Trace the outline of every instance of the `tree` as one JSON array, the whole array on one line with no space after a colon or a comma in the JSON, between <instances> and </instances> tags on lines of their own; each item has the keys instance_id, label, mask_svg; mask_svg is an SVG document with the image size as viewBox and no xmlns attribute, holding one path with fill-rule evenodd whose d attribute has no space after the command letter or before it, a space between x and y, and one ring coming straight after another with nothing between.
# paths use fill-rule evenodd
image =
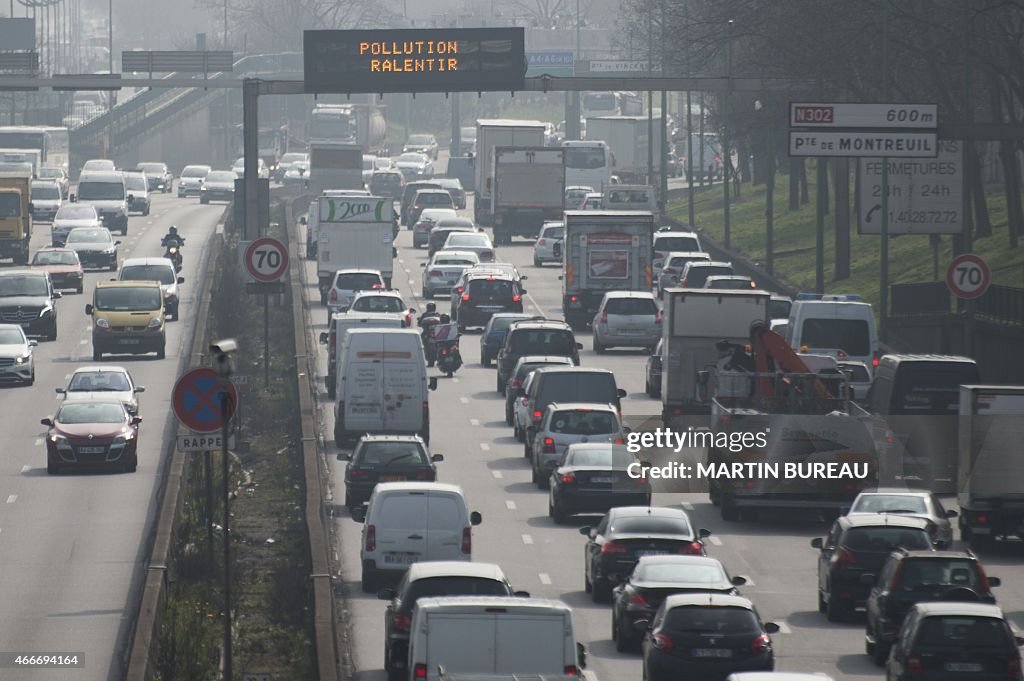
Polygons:
<instances>
[{"instance_id":1,"label":"tree","mask_svg":"<svg viewBox=\"0 0 1024 681\"><path fill-rule=\"evenodd\" d=\"M236 34L244 32L252 45L257 45L260 51L288 51L301 50L303 31L309 29L325 29L364 28L393 25L399 21L399 13L385 3L374 0L290 0L284 3L277 0L229 0L229 18L230 30Z\"/></svg>"}]
</instances>

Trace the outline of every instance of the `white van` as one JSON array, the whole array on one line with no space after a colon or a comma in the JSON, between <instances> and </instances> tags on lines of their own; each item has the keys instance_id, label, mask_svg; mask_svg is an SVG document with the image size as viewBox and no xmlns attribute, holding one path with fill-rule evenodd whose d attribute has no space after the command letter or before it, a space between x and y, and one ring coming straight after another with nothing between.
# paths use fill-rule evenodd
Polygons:
<instances>
[{"instance_id":1,"label":"white van","mask_svg":"<svg viewBox=\"0 0 1024 681\"><path fill-rule=\"evenodd\" d=\"M472 561L472 526L481 524L482 518L478 511L470 513L461 488L455 485L433 482L394 482L377 484L372 493L367 507L353 510L353 519L364 524L360 552L362 568L362 586L365 592L375 592L381 578L388 575L401 576L412 563L428 561Z\"/></svg>"},{"instance_id":2,"label":"white van","mask_svg":"<svg viewBox=\"0 0 1024 681\"><path fill-rule=\"evenodd\" d=\"M337 445L353 442L364 434L418 434L429 444L429 410L428 391L436 389L436 377L428 378L420 331L413 329L352 329L347 331L337 361L337 399L334 410L335 418L334 434Z\"/></svg>"},{"instance_id":3,"label":"white van","mask_svg":"<svg viewBox=\"0 0 1024 681\"><path fill-rule=\"evenodd\" d=\"M337 395L338 382L336 374L337 360L340 356L348 330L356 328L389 328L398 329L403 328L403 320L391 314L381 313L336 313L331 316L327 332L321 332L319 339L320 343L328 346L328 372L325 380L329 398L333 400Z\"/></svg>"},{"instance_id":4,"label":"white van","mask_svg":"<svg viewBox=\"0 0 1024 681\"><path fill-rule=\"evenodd\" d=\"M452 596L420 599L414 611L410 633L409 658L410 681L440 681L442 670L447 678L468 678L507 677L523 675L547 677L580 676L586 664L584 647L576 642L571 609L560 601L536 598Z\"/></svg>"},{"instance_id":5,"label":"white van","mask_svg":"<svg viewBox=\"0 0 1024 681\"><path fill-rule=\"evenodd\" d=\"M878 356L878 339L874 315L871 305L862 301L858 295L826 295L800 294L794 302L790 312L787 337L792 348L798 352L832 355L841 360L862 361L870 367Z\"/></svg>"}]
</instances>

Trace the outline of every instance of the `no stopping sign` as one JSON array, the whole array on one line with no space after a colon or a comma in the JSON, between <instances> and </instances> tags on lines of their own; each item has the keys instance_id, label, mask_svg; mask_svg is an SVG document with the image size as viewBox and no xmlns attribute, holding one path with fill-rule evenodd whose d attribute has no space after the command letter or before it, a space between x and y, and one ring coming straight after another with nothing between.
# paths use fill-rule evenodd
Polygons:
<instances>
[{"instance_id":1,"label":"no stopping sign","mask_svg":"<svg viewBox=\"0 0 1024 681\"><path fill-rule=\"evenodd\" d=\"M285 245L275 239L268 237L261 237L249 243L245 250L243 258L247 272L255 281L267 283L278 281L284 274L288 266L288 254Z\"/></svg>"},{"instance_id":2,"label":"no stopping sign","mask_svg":"<svg viewBox=\"0 0 1024 681\"><path fill-rule=\"evenodd\" d=\"M985 260L976 254L963 254L953 259L947 270L946 277L946 283L951 292L960 299L971 300L981 297L987 290L991 282L991 273Z\"/></svg>"}]
</instances>

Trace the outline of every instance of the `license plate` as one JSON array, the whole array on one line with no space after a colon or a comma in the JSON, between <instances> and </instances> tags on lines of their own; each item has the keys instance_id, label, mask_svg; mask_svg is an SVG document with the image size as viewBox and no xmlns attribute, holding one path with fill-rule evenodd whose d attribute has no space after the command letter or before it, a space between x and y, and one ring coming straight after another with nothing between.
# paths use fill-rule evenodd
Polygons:
<instances>
[{"instance_id":1,"label":"license plate","mask_svg":"<svg viewBox=\"0 0 1024 681\"><path fill-rule=\"evenodd\" d=\"M596 476L591 478L591 483L613 483L613 478L608 476Z\"/></svg>"},{"instance_id":2,"label":"license plate","mask_svg":"<svg viewBox=\"0 0 1024 681\"><path fill-rule=\"evenodd\" d=\"M417 555L409 553L385 553L384 558L385 564L402 565L409 565L415 562Z\"/></svg>"},{"instance_id":3,"label":"license plate","mask_svg":"<svg viewBox=\"0 0 1024 681\"><path fill-rule=\"evenodd\" d=\"M693 656L703 658L729 658L733 656L733 651L730 649L693 649Z\"/></svg>"},{"instance_id":4,"label":"license plate","mask_svg":"<svg viewBox=\"0 0 1024 681\"><path fill-rule=\"evenodd\" d=\"M407 479L406 476L398 475L384 475L379 477L379 481L384 482L389 482L404 481Z\"/></svg>"},{"instance_id":5,"label":"license plate","mask_svg":"<svg viewBox=\"0 0 1024 681\"><path fill-rule=\"evenodd\" d=\"M649 556L653 556L668 555L668 551L652 550L642 550L640 551L636 551L635 554L638 557Z\"/></svg>"},{"instance_id":6,"label":"license plate","mask_svg":"<svg viewBox=\"0 0 1024 681\"><path fill-rule=\"evenodd\" d=\"M983 671L983 665L979 663L951 663L953 662L944 664L945 671L956 672L979 672Z\"/></svg>"},{"instance_id":7,"label":"license plate","mask_svg":"<svg viewBox=\"0 0 1024 681\"><path fill-rule=\"evenodd\" d=\"M373 414L378 412L378 408L375 406L361 406L353 405L350 410L352 414Z\"/></svg>"},{"instance_id":8,"label":"license plate","mask_svg":"<svg viewBox=\"0 0 1024 681\"><path fill-rule=\"evenodd\" d=\"M100 454L105 451L105 447L99 446L87 446L85 447L81 447L78 449L79 453L84 454Z\"/></svg>"},{"instance_id":9,"label":"license plate","mask_svg":"<svg viewBox=\"0 0 1024 681\"><path fill-rule=\"evenodd\" d=\"M141 343L141 339L137 338L122 338L119 342L126 345L136 345Z\"/></svg>"},{"instance_id":10,"label":"license plate","mask_svg":"<svg viewBox=\"0 0 1024 681\"><path fill-rule=\"evenodd\" d=\"M628 336L638 336L643 334L645 330L639 329L623 329L619 331L620 334Z\"/></svg>"}]
</instances>

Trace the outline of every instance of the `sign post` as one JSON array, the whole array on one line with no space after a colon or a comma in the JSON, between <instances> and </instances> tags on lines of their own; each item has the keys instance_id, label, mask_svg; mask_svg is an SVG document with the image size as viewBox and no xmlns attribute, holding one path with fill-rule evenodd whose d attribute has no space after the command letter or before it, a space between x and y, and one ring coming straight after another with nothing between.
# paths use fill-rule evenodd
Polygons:
<instances>
[{"instance_id":1,"label":"sign post","mask_svg":"<svg viewBox=\"0 0 1024 681\"><path fill-rule=\"evenodd\" d=\"M965 302L966 314L964 333L964 354L973 355L975 301L986 293L991 283L991 272L985 260L980 256L968 253L959 255L951 261L947 269L946 278L947 286L954 295Z\"/></svg>"},{"instance_id":2,"label":"sign post","mask_svg":"<svg viewBox=\"0 0 1024 681\"><path fill-rule=\"evenodd\" d=\"M241 243L243 263L249 278L247 292L262 296L264 309L264 349L263 356L265 387L269 387L269 296L283 291L283 286L280 281L287 270L289 261L287 248L282 242L270 237L261 237L253 241Z\"/></svg>"}]
</instances>

